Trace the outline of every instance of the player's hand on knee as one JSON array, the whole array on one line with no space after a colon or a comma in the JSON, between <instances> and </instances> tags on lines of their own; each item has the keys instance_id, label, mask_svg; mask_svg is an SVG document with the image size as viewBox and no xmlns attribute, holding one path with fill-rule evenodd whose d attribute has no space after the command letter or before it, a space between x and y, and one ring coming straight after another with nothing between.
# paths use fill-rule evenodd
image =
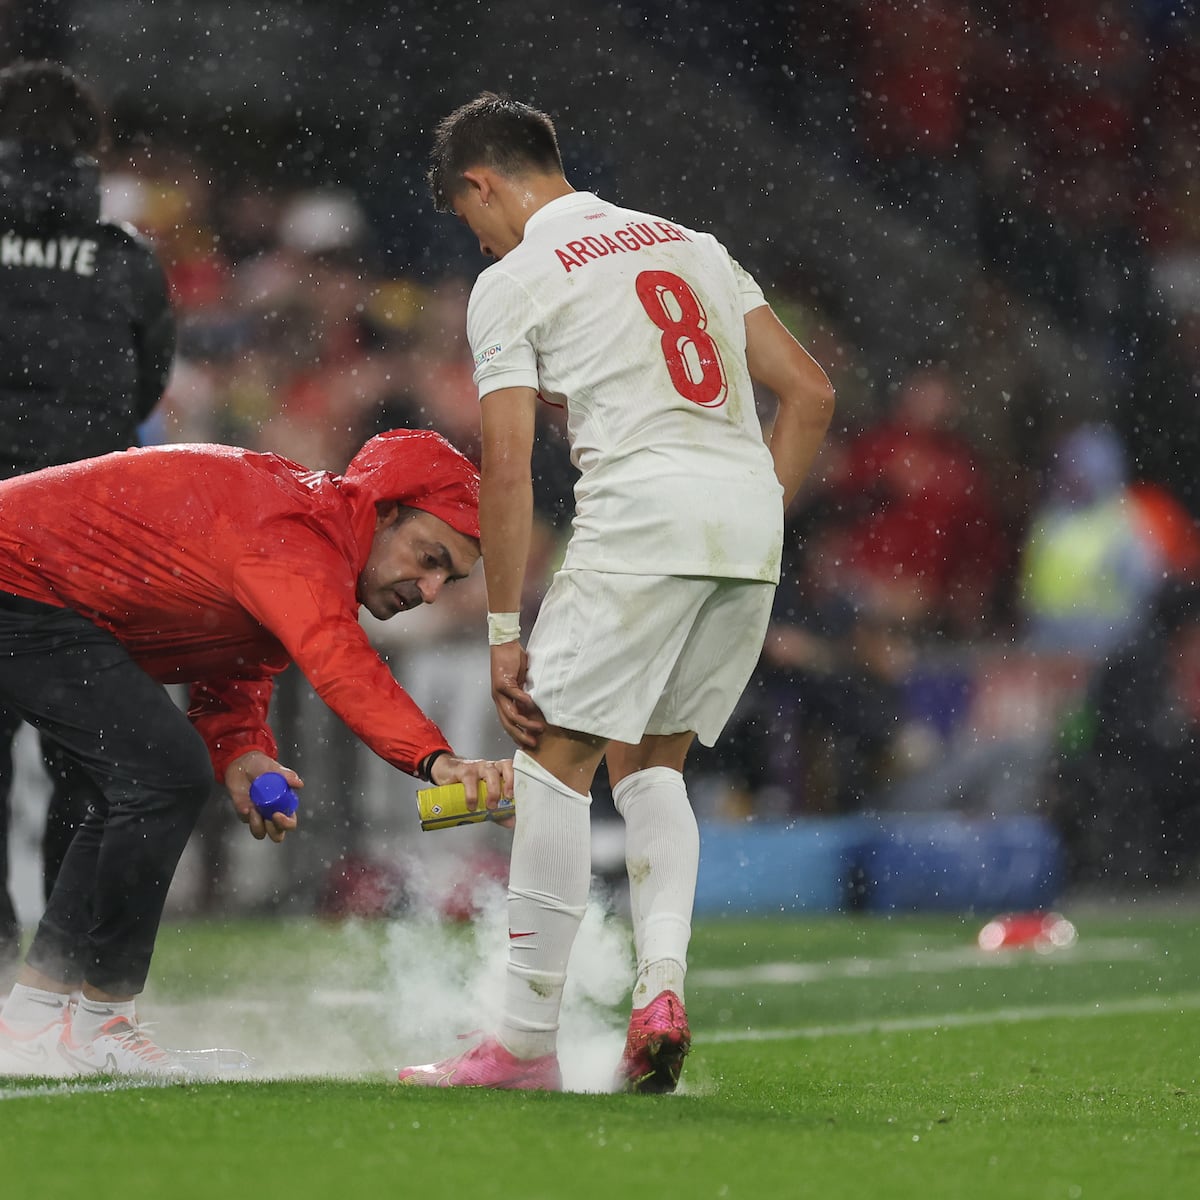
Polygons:
<instances>
[{"instance_id":1,"label":"player's hand on knee","mask_svg":"<svg viewBox=\"0 0 1200 1200\"><path fill-rule=\"evenodd\" d=\"M527 664L527 655L519 640L491 647L491 673L492 693L498 716L505 731L517 745L529 749L535 748L545 727L544 718L525 688Z\"/></svg>"}]
</instances>

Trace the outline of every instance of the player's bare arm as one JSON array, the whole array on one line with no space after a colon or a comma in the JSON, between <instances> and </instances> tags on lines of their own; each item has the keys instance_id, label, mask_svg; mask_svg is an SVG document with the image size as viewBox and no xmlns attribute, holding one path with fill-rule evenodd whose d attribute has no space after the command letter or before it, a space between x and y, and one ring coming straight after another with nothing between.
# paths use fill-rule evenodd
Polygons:
<instances>
[{"instance_id":1,"label":"player's bare arm","mask_svg":"<svg viewBox=\"0 0 1200 1200\"><path fill-rule=\"evenodd\" d=\"M532 534L533 499L531 465L537 398L533 388L515 387L492 391L481 399L482 458L480 493L480 525L489 613L519 613ZM491 647L492 694L502 726L519 746L534 748L545 724L525 688L526 656L519 638Z\"/></svg>"},{"instance_id":2,"label":"player's bare arm","mask_svg":"<svg viewBox=\"0 0 1200 1200\"><path fill-rule=\"evenodd\" d=\"M769 441L769 447L784 494L785 507L793 500L810 470L832 419L835 401L834 391L824 371L783 325L769 306L761 306L746 314L747 362L752 378L775 394L779 402Z\"/></svg>"}]
</instances>

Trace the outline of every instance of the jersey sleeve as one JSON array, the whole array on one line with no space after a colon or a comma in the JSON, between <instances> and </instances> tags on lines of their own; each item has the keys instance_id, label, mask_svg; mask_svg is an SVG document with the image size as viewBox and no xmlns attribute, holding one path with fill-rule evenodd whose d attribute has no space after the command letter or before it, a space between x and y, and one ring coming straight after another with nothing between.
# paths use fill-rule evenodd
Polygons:
<instances>
[{"instance_id":1,"label":"jersey sleeve","mask_svg":"<svg viewBox=\"0 0 1200 1200\"><path fill-rule=\"evenodd\" d=\"M434 750L451 750L445 736L401 687L373 647L359 621L353 571L343 557L319 532L301 522L288 522L284 528L273 528L268 550L249 548L238 561L233 592L238 602L277 638L327 706L374 752L399 769L415 776L419 763Z\"/></svg>"},{"instance_id":2,"label":"jersey sleeve","mask_svg":"<svg viewBox=\"0 0 1200 1200\"><path fill-rule=\"evenodd\" d=\"M733 270L741 302L743 315L768 304L760 286L751 274L734 259L730 255L729 260Z\"/></svg>"},{"instance_id":3,"label":"jersey sleeve","mask_svg":"<svg viewBox=\"0 0 1200 1200\"><path fill-rule=\"evenodd\" d=\"M535 318L535 306L527 291L509 275L493 267L482 273L472 291L467 312L467 332L474 360L474 379L481 399L490 392L510 387L538 388L537 356L531 338L531 331Z\"/></svg>"}]
</instances>

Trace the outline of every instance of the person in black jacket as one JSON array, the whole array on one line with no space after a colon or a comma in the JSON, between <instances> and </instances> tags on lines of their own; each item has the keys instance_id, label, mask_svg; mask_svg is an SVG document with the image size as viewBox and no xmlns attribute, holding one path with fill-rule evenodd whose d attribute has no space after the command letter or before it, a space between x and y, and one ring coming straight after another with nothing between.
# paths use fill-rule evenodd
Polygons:
<instances>
[{"instance_id":1,"label":"person in black jacket","mask_svg":"<svg viewBox=\"0 0 1200 1200\"><path fill-rule=\"evenodd\" d=\"M138 427L160 400L173 358L175 329L164 273L150 246L130 227L101 220L98 153L103 141L104 114L88 86L64 66L49 62L19 62L0 71L0 479L137 445ZM0 980L17 953L18 925L8 886L9 795L12 777L11 745L20 721L0 708ZM47 896L79 819L70 766L44 746L52 787L43 846L44 882Z\"/></svg>"}]
</instances>

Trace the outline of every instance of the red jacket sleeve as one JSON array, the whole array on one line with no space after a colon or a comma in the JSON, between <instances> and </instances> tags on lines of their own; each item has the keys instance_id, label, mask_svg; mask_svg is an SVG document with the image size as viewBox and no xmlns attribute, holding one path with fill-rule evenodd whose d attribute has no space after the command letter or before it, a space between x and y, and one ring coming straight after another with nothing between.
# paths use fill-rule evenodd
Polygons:
<instances>
[{"instance_id":1,"label":"red jacket sleeve","mask_svg":"<svg viewBox=\"0 0 1200 1200\"><path fill-rule=\"evenodd\" d=\"M251 750L260 750L277 760L276 742L267 724L267 715L273 684L271 679L203 681L193 684L190 690L188 715L208 746L217 780L223 784L226 770L232 761Z\"/></svg>"},{"instance_id":2,"label":"red jacket sleeve","mask_svg":"<svg viewBox=\"0 0 1200 1200\"><path fill-rule=\"evenodd\" d=\"M274 528L269 550L248 550L238 561L233 588L236 600L278 639L328 707L372 750L394 766L415 776L418 764L433 751L451 749L444 735L400 686L372 646L359 621L354 571L336 548L315 529L297 520Z\"/></svg>"}]
</instances>

